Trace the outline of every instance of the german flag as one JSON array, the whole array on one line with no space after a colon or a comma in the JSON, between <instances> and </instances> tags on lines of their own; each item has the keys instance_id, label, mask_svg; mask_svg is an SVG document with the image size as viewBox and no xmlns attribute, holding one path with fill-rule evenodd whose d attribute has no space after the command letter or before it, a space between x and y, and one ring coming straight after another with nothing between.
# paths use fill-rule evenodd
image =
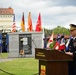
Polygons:
<instances>
[{"instance_id":1,"label":"german flag","mask_svg":"<svg viewBox=\"0 0 76 75\"><path fill-rule=\"evenodd\" d=\"M24 16L24 12L23 12L21 24L22 32L26 31L25 30L25 25Z\"/></svg>"}]
</instances>

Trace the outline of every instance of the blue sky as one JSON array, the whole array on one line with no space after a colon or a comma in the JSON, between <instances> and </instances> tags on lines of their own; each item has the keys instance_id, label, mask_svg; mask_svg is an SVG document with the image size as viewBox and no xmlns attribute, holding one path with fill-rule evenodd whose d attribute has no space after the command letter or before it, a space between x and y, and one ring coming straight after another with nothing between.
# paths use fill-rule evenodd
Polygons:
<instances>
[{"instance_id":1,"label":"blue sky","mask_svg":"<svg viewBox=\"0 0 76 75\"><path fill-rule=\"evenodd\" d=\"M37 20L39 13L40 11L41 15L42 25L43 29L44 27L48 29L52 29L58 26L60 26L64 27L69 28L69 24L72 23L76 24L76 1L74 0L0 0L0 6L1 8L5 8L12 7L14 10L14 12L16 16L15 15L16 19L16 24L19 28L20 26L22 17L22 13L24 12L25 18L25 27L27 28L28 26L27 21L28 17L28 13L31 12L33 27L34 28L35 28Z\"/></svg>"}]
</instances>

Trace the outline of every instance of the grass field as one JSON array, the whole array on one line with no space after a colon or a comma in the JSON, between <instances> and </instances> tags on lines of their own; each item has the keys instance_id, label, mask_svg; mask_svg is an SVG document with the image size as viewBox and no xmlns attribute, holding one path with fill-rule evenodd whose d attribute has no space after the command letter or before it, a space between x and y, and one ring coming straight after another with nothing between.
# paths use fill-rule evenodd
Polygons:
<instances>
[{"instance_id":1,"label":"grass field","mask_svg":"<svg viewBox=\"0 0 76 75\"><path fill-rule=\"evenodd\" d=\"M7 58L8 57L8 53L0 53L0 58Z\"/></svg>"},{"instance_id":2,"label":"grass field","mask_svg":"<svg viewBox=\"0 0 76 75\"><path fill-rule=\"evenodd\" d=\"M12 74L17 75L36 75L34 74L38 73L38 60L37 60L33 58L16 58L10 61L2 62L0 62L0 74L1 75L12 75ZM2 71L1 70L3 70L7 72L12 73L10 74L8 74ZM4 55L5 58L7 56L7 54L3 54L2 53L2 58L3 56Z\"/></svg>"}]
</instances>

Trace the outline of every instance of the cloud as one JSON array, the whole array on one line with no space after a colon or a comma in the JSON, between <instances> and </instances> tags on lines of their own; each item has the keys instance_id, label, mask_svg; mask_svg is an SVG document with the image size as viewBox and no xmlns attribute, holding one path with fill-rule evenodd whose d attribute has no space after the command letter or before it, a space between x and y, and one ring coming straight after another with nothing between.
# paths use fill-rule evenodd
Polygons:
<instances>
[{"instance_id":1,"label":"cloud","mask_svg":"<svg viewBox=\"0 0 76 75\"><path fill-rule=\"evenodd\" d=\"M76 1L74 0L51 0L52 4L51 5L50 0L47 1L49 6L65 6L63 7L68 6L76 6Z\"/></svg>"},{"instance_id":2,"label":"cloud","mask_svg":"<svg viewBox=\"0 0 76 75\"><path fill-rule=\"evenodd\" d=\"M5 7L3 8L11 6L14 10L16 17L16 22L17 26L20 26L22 17L22 14L24 11L25 19L26 28L28 26L27 24L28 14L29 10L31 12L33 27L35 28L37 20L39 13L40 12L41 14L42 26L49 29L52 29L58 26L59 25L64 27L69 28L69 24L72 23L76 23L76 1L74 0L70 1L72 0L68 1L70 0L1 0L0 3L0 7Z\"/></svg>"}]
</instances>

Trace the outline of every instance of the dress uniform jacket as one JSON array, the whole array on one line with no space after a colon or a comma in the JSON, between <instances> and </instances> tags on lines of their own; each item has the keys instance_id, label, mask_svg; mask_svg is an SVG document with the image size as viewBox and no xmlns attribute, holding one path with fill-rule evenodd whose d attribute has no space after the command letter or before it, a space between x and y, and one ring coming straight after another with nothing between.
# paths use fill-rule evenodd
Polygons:
<instances>
[{"instance_id":1,"label":"dress uniform jacket","mask_svg":"<svg viewBox=\"0 0 76 75\"><path fill-rule=\"evenodd\" d=\"M69 47L67 51L69 52L69 51L73 53L73 61L71 61L68 63L70 68L76 68L76 38L72 38L70 41L69 45L67 46Z\"/></svg>"}]
</instances>

